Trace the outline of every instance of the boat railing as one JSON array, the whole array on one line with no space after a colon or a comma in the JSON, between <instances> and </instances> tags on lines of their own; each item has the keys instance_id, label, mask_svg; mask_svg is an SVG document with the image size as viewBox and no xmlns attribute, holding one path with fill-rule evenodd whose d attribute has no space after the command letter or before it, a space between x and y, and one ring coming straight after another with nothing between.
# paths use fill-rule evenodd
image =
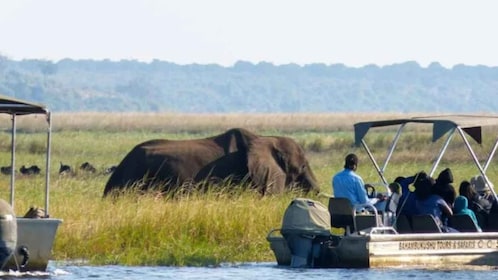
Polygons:
<instances>
[{"instance_id":1,"label":"boat railing","mask_svg":"<svg viewBox=\"0 0 498 280\"><path fill-rule=\"evenodd\" d=\"M362 230L358 232L361 235L367 235L365 234L372 235L376 235L395 234L399 234L393 227L387 226L380 226L378 227L373 227Z\"/></svg>"}]
</instances>

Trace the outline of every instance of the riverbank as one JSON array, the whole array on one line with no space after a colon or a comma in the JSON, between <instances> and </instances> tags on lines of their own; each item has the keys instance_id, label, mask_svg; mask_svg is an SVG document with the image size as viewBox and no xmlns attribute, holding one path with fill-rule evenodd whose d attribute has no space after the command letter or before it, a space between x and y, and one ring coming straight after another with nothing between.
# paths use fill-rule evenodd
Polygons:
<instances>
[{"instance_id":1,"label":"riverbank","mask_svg":"<svg viewBox=\"0 0 498 280\"><path fill-rule=\"evenodd\" d=\"M209 136L222 132L225 126L242 127L246 124L257 133L283 135L291 137L303 145L306 149L310 163L323 193L330 194L330 176L342 168L344 156L351 151L359 154L361 163L358 172L366 182L378 182L378 176L362 150L351 146L353 139L352 125L353 119L344 117L334 125L327 126L319 114L313 122L313 115L299 116L309 124L297 122L295 117L250 115L206 116L201 115L186 122L167 118L163 115L147 115L145 124L143 115L87 114L55 114L52 141L50 216L64 219L56 238L53 251L53 260L88 260L90 264L202 266L241 261L273 261L274 257L266 240L266 235L270 229L280 227L282 216L289 202L301 193L289 193L279 196L261 198L258 194L250 192L233 192L213 191L206 194L195 194L179 199L158 196L154 192L144 196L129 195L114 201L102 198L103 188L109 176L103 173L105 169L118 163L132 147L143 141L157 138L188 139ZM411 175L423 169L428 170L435 154L440 146L427 150L429 130L420 129L408 135L389 168L389 174ZM19 123L20 131L17 141L17 165L43 165L43 145L46 135L37 131L36 119L31 122ZM43 176L18 176L15 210L18 215L24 214L31 205L42 206ZM477 173L458 141L450 149L449 155L443 159L440 168L451 167L455 176L455 188L464 179L468 179ZM382 131L369 138L373 152L380 155L384 154L390 140L389 131ZM10 140L6 133L0 135L0 166L9 165L8 147ZM74 174L59 175L57 171L61 163L73 166ZM77 168L84 162L90 162L98 170L94 173L86 173ZM476 151L486 155L492 143L485 138L484 145ZM498 177L497 171L489 170L489 178L495 182ZM9 186L8 176L1 175L0 182L3 186ZM310 198L327 203L327 198L323 196L314 196ZM0 188L0 196L7 198L8 188ZM387 117L383 115L374 115L370 118ZM327 115L328 120L339 119Z\"/></svg>"}]
</instances>

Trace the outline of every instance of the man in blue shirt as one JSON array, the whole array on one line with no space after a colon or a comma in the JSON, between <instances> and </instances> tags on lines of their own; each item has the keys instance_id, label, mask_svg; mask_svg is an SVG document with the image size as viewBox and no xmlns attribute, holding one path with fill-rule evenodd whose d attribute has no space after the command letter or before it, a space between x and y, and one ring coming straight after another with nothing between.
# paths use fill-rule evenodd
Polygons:
<instances>
[{"instance_id":1,"label":"man in blue shirt","mask_svg":"<svg viewBox=\"0 0 498 280\"><path fill-rule=\"evenodd\" d=\"M369 202L373 204L377 201L369 201L364 185L363 179L357 174L355 172L358 166L358 157L354 154L348 154L345 159L344 169L333 176L332 181L332 190L335 197L341 197L348 198L353 205L364 204Z\"/></svg>"}]
</instances>

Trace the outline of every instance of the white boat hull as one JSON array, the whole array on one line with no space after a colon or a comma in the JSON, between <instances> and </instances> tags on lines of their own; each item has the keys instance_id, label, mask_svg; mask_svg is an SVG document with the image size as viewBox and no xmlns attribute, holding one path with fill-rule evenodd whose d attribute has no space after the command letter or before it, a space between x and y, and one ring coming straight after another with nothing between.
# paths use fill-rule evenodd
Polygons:
<instances>
[{"instance_id":1,"label":"white boat hull","mask_svg":"<svg viewBox=\"0 0 498 280\"><path fill-rule=\"evenodd\" d=\"M45 271L52 253L52 248L58 227L62 220L52 218L34 219L17 217L17 244L15 252L9 260L3 270L28 271ZM24 267L20 267L23 257L18 250L23 246L28 249L29 255L28 263Z\"/></svg>"},{"instance_id":2,"label":"white boat hull","mask_svg":"<svg viewBox=\"0 0 498 280\"><path fill-rule=\"evenodd\" d=\"M407 266L440 267L457 266L498 266L498 233L429 233L427 234L366 234L362 235L354 234L341 237L339 243L334 245L319 244L320 251L317 255L314 248L315 255L310 257L315 259L309 263L314 267L362 268ZM286 266L290 264L292 257L284 237L275 235L272 230L267 238L274 253L278 264Z\"/></svg>"}]
</instances>

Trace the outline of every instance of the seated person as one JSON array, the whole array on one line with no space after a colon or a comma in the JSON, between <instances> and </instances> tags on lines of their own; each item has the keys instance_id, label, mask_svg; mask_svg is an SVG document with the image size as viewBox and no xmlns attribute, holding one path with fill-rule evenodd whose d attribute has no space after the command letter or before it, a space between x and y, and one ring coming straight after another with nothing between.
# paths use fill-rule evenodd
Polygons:
<instances>
[{"instance_id":1,"label":"seated person","mask_svg":"<svg viewBox=\"0 0 498 280\"><path fill-rule=\"evenodd\" d=\"M475 213L481 213L486 215L490 213L492 205L489 200L479 195L469 181L464 180L460 184L459 191L459 195L467 198L468 202L468 207Z\"/></svg>"},{"instance_id":2,"label":"seated person","mask_svg":"<svg viewBox=\"0 0 498 280\"><path fill-rule=\"evenodd\" d=\"M408 187L415 182L417 178L428 176L422 171L410 177L397 177L395 180L396 183L400 184L401 188L401 196L399 200L396 215L403 215L410 216L418 214L415 204L415 194Z\"/></svg>"},{"instance_id":3,"label":"seated person","mask_svg":"<svg viewBox=\"0 0 498 280\"><path fill-rule=\"evenodd\" d=\"M491 204L491 208L490 212L494 213L498 212L498 202L495 198L490 188L491 188L495 187L493 185L489 186L485 181L482 175L478 175L471 178L470 183L476 191L480 196L480 197L488 200Z\"/></svg>"},{"instance_id":4,"label":"seated person","mask_svg":"<svg viewBox=\"0 0 498 280\"><path fill-rule=\"evenodd\" d=\"M386 214L384 217L386 223L384 224L388 225L392 225L394 223L395 219L396 213L401 195L401 187L399 183L394 182L388 185L388 187L391 193L385 204L385 208L384 210Z\"/></svg>"},{"instance_id":5,"label":"seated person","mask_svg":"<svg viewBox=\"0 0 498 280\"><path fill-rule=\"evenodd\" d=\"M444 232L455 232L455 230L447 226L446 222L446 217L452 216L453 212L451 208L442 197L434 193L433 187L435 183L434 179L428 176L422 178L418 178L415 183L416 207L418 214L425 215L423 214L428 214L433 216L438 224Z\"/></svg>"},{"instance_id":6,"label":"seated person","mask_svg":"<svg viewBox=\"0 0 498 280\"><path fill-rule=\"evenodd\" d=\"M391 194L387 201L385 211L388 212L392 213L396 213L401 195L401 185L398 183L394 182L388 185L388 187L391 193Z\"/></svg>"},{"instance_id":7,"label":"seated person","mask_svg":"<svg viewBox=\"0 0 498 280\"><path fill-rule=\"evenodd\" d=\"M348 154L345 159L344 169L333 176L332 181L332 189L334 197L339 197L348 198L354 206L360 204L365 204L369 203L374 205L380 200L376 198L369 199L366 192L365 185L362 178L355 172L358 166L358 157L354 154Z\"/></svg>"},{"instance_id":8,"label":"seated person","mask_svg":"<svg viewBox=\"0 0 498 280\"><path fill-rule=\"evenodd\" d=\"M482 231L479 225L477 218L475 214L472 210L468 208L468 201L466 197L464 196L457 196L455 200L454 207L454 215L469 215L478 227L479 232L483 232Z\"/></svg>"},{"instance_id":9,"label":"seated person","mask_svg":"<svg viewBox=\"0 0 498 280\"><path fill-rule=\"evenodd\" d=\"M456 192L452 184L453 182L453 176L452 172L450 168L445 168L447 169L442 170L438 176L436 180L436 184L434 186L435 193L443 198L449 206L453 206L456 196Z\"/></svg>"}]
</instances>

